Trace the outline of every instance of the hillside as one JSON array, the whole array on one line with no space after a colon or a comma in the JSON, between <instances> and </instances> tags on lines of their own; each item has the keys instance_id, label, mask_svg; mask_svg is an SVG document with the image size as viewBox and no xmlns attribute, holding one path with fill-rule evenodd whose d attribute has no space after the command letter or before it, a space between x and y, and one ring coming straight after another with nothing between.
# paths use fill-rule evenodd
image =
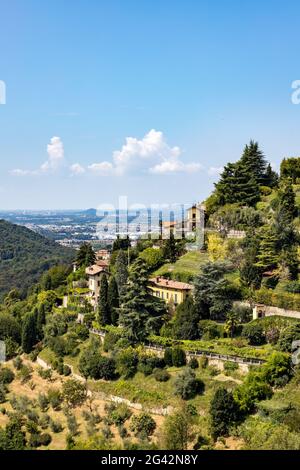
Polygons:
<instances>
[{"instance_id":1,"label":"hillside","mask_svg":"<svg viewBox=\"0 0 300 470\"><path fill-rule=\"evenodd\" d=\"M71 262L74 256L74 251L68 248L65 248L24 227L12 224L0 219L0 299L6 293L12 289L17 288L23 293L38 280L41 274L50 267L59 263L67 263Z\"/></svg>"}]
</instances>

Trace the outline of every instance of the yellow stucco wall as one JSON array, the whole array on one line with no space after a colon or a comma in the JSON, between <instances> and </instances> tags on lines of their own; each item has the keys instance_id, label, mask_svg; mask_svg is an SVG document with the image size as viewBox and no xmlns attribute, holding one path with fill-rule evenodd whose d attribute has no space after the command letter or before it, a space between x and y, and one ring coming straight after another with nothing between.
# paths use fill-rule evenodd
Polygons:
<instances>
[{"instance_id":1,"label":"yellow stucco wall","mask_svg":"<svg viewBox=\"0 0 300 470\"><path fill-rule=\"evenodd\" d=\"M169 303L172 299L175 304L179 304L183 302L190 293L191 292L187 290L183 290L168 288L153 286L149 286L155 296L164 300Z\"/></svg>"}]
</instances>

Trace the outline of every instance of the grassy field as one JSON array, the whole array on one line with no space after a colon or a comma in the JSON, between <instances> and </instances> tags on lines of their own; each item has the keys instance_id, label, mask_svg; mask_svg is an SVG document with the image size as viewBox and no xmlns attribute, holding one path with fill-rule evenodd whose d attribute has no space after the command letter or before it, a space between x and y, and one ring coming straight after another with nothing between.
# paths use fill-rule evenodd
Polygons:
<instances>
[{"instance_id":1,"label":"grassy field","mask_svg":"<svg viewBox=\"0 0 300 470\"><path fill-rule=\"evenodd\" d=\"M171 377L167 382L162 383L156 381L153 375L145 377L143 373L137 372L134 377L125 380L121 378L117 380L108 382L104 381L88 381L88 385L91 390L98 391L109 395L110 394L120 396L133 402L140 403L145 406L150 407L176 407L181 405L181 399L174 395L174 382L177 375L184 369L172 367L167 369ZM199 369L196 372L197 377L205 383L205 389L203 394L197 396L189 401L202 411L206 410L213 393L219 385L219 381L225 381L227 385L231 388L236 385L236 379L219 374L212 376L211 368Z\"/></svg>"},{"instance_id":2,"label":"grassy field","mask_svg":"<svg viewBox=\"0 0 300 470\"><path fill-rule=\"evenodd\" d=\"M208 257L207 253L196 251L192 251L187 253L180 258L173 264L169 263L165 264L152 274L155 276L160 276L169 275L173 279L185 281L191 281L193 277L199 273L201 265L208 261Z\"/></svg>"}]
</instances>

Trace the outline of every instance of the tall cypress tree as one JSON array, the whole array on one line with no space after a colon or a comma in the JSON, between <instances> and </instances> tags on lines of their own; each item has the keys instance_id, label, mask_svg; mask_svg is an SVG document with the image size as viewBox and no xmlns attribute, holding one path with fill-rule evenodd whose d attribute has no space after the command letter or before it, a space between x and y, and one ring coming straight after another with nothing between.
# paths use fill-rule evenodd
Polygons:
<instances>
[{"instance_id":1,"label":"tall cypress tree","mask_svg":"<svg viewBox=\"0 0 300 470\"><path fill-rule=\"evenodd\" d=\"M148 286L148 274L145 261L139 257L131 267L129 274L127 289L123 299L123 302L119 310L119 323L124 329L125 336L131 341L135 343L144 341L149 334L158 332L162 324L162 318L166 311L165 303L159 299L153 296Z\"/></svg>"},{"instance_id":2,"label":"tall cypress tree","mask_svg":"<svg viewBox=\"0 0 300 470\"><path fill-rule=\"evenodd\" d=\"M22 330L22 348L25 353L30 353L37 342L37 332L36 328L37 318L37 313L35 312L31 312L26 315L23 321Z\"/></svg>"},{"instance_id":3,"label":"tall cypress tree","mask_svg":"<svg viewBox=\"0 0 300 470\"><path fill-rule=\"evenodd\" d=\"M108 300L108 284L107 277L104 273L101 278L100 287L100 291L98 303L98 311L99 321L102 325L106 325L111 324L111 315Z\"/></svg>"},{"instance_id":4,"label":"tall cypress tree","mask_svg":"<svg viewBox=\"0 0 300 470\"><path fill-rule=\"evenodd\" d=\"M170 237L164 242L162 250L163 257L170 262L173 263L176 261L177 257L177 250L176 241L174 237L173 231L171 229L170 233Z\"/></svg>"},{"instance_id":5,"label":"tall cypress tree","mask_svg":"<svg viewBox=\"0 0 300 470\"><path fill-rule=\"evenodd\" d=\"M119 297L118 288L116 280L114 276L113 275L110 279L108 289L108 303L111 315L111 323L115 326L118 322L119 312L118 314L119 302Z\"/></svg>"},{"instance_id":6,"label":"tall cypress tree","mask_svg":"<svg viewBox=\"0 0 300 470\"><path fill-rule=\"evenodd\" d=\"M37 320L36 324L37 336L39 340L42 340L44 336L43 327L44 326L46 322L46 318L45 305L43 304L41 304L38 310L37 315Z\"/></svg>"},{"instance_id":7,"label":"tall cypress tree","mask_svg":"<svg viewBox=\"0 0 300 470\"><path fill-rule=\"evenodd\" d=\"M128 269L127 265L128 263L126 255L124 251L120 250L117 257L116 261L115 270L115 274L120 300L121 302L126 290L126 285L128 277Z\"/></svg>"}]
</instances>

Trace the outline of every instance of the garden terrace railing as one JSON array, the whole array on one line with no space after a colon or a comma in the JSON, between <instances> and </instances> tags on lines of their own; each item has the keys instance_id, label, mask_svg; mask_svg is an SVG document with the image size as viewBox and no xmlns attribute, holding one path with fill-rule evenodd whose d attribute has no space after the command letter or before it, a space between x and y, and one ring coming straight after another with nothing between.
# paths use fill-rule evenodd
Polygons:
<instances>
[{"instance_id":1,"label":"garden terrace railing","mask_svg":"<svg viewBox=\"0 0 300 470\"><path fill-rule=\"evenodd\" d=\"M215 353L205 350L198 349L196 350L185 350L187 356L192 357L201 357L205 356L209 358L223 361L228 362L233 362L241 364L250 365L261 365L267 361L255 358L236 356L238 355L228 355ZM160 345L153 343L149 343L146 345L146 349L159 352L164 352L167 347L173 347L169 346L164 347ZM90 328L90 333L95 334L104 338L107 332L106 330L99 330L94 328Z\"/></svg>"}]
</instances>

